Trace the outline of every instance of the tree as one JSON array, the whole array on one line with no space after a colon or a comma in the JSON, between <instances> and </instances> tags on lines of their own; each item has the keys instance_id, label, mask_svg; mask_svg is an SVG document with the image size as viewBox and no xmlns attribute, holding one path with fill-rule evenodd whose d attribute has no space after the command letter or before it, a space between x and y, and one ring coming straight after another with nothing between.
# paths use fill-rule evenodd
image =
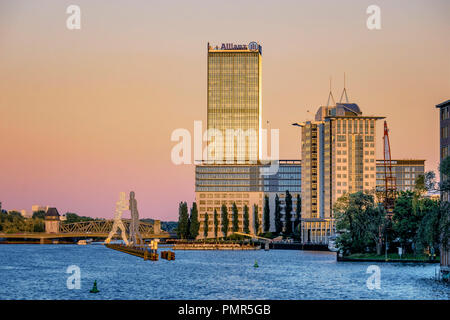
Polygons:
<instances>
[{"instance_id":1,"label":"tree","mask_svg":"<svg viewBox=\"0 0 450 320\"><path fill-rule=\"evenodd\" d=\"M192 239L196 239L199 234L199 230L200 224L198 218L198 211L197 207L196 202L193 202L192 209L191 207L189 222L190 222L189 227L189 237Z\"/></svg>"},{"instance_id":2,"label":"tree","mask_svg":"<svg viewBox=\"0 0 450 320\"><path fill-rule=\"evenodd\" d=\"M178 237L182 239L186 239L188 235L188 220L189 220L187 203L185 202L180 202L179 207L179 216L177 229L177 233Z\"/></svg>"},{"instance_id":3,"label":"tree","mask_svg":"<svg viewBox=\"0 0 450 320\"><path fill-rule=\"evenodd\" d=\"M301 198L300 194L297 194L296 200L296 217L294 223L294 229L297 233L298 232L299 237L301 240Z\"/></svg>"},{"instance_id":4,"label":"tree","mask_svg":"<svg viewBox=\"0 0 450 320\"><path fill-rule=\"evenodd\" d=\"M428 171L430 172L427 172L423 175L419 175L415 180L414 190L417 194L422 195L423 195L428 191L432 191L436 189L436 180L435 173L432 171Z\"/></svg>"},{"instance_id":5,"label":"tree","mask_svg":"<svg viewBox=\"0 0 450 320\"><path fill-rule=\"evenodd\" d=\"M96 220L95 218L83 216L79 216L78 214L69 212L66 212L66 219L65 223L74 223L79 222L92 221ZM40 215L38 212L37 216L40 217ZM34 213L33 216L34 218Z\"/></svg>"},{"instance_id":6,"label":"tree","mask_svg":"<svg viewBox=\"0 0 450 320\"><path fill-rule=\"evenodd\" d=\"M208 213L205 213L204 224L204 229L203 233L205 240L208 236L208 229L209 225L208 220Z\"/></svg>"},{"instance_id":7,"label":"tree","mask_svg":"<svg viewBox=\"0 0 450 320\"><path fill-rule=\"evenodd\" d=\"M45 224L43 219L33 219L33 228L32 232L44 232L45 230Z\"/></svg>"},{"instance_id":8,"label":"tree","mask_svg":"<svg viewBox=\"0 0 450 320\"><path fill-rule=\"evenodd\" d=\"M219 238L218 237L219 223L219 221L218 214L216 209L214 209L214 231L215 239Z\"/></svg>"},{"instance_id":9,"label":"tree","mask_svg":"<svg viewBox=\"0 0 450 320\"><path fill-rule=\"evenodd\" d=\"M243 217L243 229L244 233L249 234L250 234L249 223L249 209L247 205L244 205L244 207L243 212L244 210Z\"/></svg>"},{"instance_id":10,"label":"tree","mask_svg":"<svg viewBox=\"0 0 450 320\"><path fill-rule=\"evenodd\" d=\"M394 214L392 218L393 226L393 230L395 234L399 239L402 246L407 251L417 239L416 237L420 223L424 215L424 205L417 193L410 191L405 191L400 193L396 200L394 210Z\"/></svg>"},{"instance_id":11,"label":"tree","mask_svg":"<svg viewBox=\"0 0 450 320\"><path fill-rule=\"evenodd\" d=\"M440 190L443 192L450 192L450 156L448 156L442 160L439 166L439 170L441 174L442 178L440 184Z\"/></svg>"},{"instance_id":12,"label":"tree","mask_svg":"<svg viewBox=\"0 0 450 320\"><path fill-rule=\"evenodd\" d=\"M444 250L448 250L448 247L450 243L450 204L448 201L441 201L441 210L442 214L441 215L439 224L441 233L441 237L440 241L442 245ZM440 191L444 193L443 200L445 199L445 194L450 193L450 156L448 156L442 160L439 167L440 172L442 179L440 186Z\"/></svg>"},{"instance_id":13,"label":"tree","mask_svg":"<svg viewBox=\"0 0 450 320\"><path fill-rule=\"evenodd\" d=\"M276 194L275 201L275 232L279 235L282 231L281 212L281 209L280 202L278 194Z\"/></svg>"},{"instance_id":14,"label":"tree","mask_svg":"<svg viewBox=\"0 0 450 320\"><path fill-rule=\"evenodd\" d=\"M239 230L239 223L238 210L235 202L234 201L232 208L232 228L233 232L238 232Z\"/></svg>"},{"instance_id":15,"label":"tree","mask_svg":"<svg viewBox=\"0 0 450 320\"><path fill-rule=\"evenodd\" d=\"M424 213L423 217L419 223L417 234L417 238L416 245L420 248L429 248L433 252L437 251L439 248L441 233L440 227L441 215L445 214L442 209L443 208L440 204L439 201L435 201L430 199L423 199L424 201L423 205Z\"/></svg>"},{"instance_id":16,"label":"tree","mask_svg":"<svg viewBox=\"0 0 450 320\"><path fill-rule=\"evenodd\" d=\"M270 232L270 212L269 201L269 197L266 195L265 194L264 201L264 231L265 233Z\"/></svg>"},{"instance_id":17,"label":"tree","mask_svg":"<svg viewBox=\"0 0 450 320\"><path fill-rule=\"evenodd\" d=\"M228 228L229 224L228 213L227 208L225 204L222 204L221 209L222 230L223 236L226 238L228 235Z\"/></svg>"},{"instance_id":18,"label":"tree","mask_svg":"<svg viewBox=\"0 0 450 320\"><path fill-rule=\"evenodd\" d=\"M385 222L385 217L386 213L383 206L375 206L373 195L361 192L351 194L345 194L337 200L334 206L334 214L336 221L336 229L344 233L338 237L337 243L339 248L345 251L356 252L363 252L368 248L376 248L377 254L381 254L381 245L383 237Z\"/></svg>"},{"instance_id":19,"label":"tree","mask_svg":"<svg viewBox=\"0 0 450 320\"><path fill-rule=\"evenodd\" d=\"M290 235L292 234L292 220L291 222L292 216L292 195L288 192L290 191L286 190L285 203L285 234L289 236Z\"/></svg>"},{"instance_id":20,"label":"tree","mask_svg":"<svg viewBox=\"0 0 450 320\"><path fill-rule=\"evenodd\" d=\"M253 205L254 217L254 225L255 235L258 235L260 230L260 224L258 212L258 208L257 204L255 204Z\"/></svg>"},{"instance_id":21,"label":"tree","mask_svg":"<svg viewBox=\"0 0 450 320\"><path fill-rule=\"evenodd\" d=\"M36 211L34 212L33 213L32 218L35 219L45 219L45 212L43 211ZM66 216L67 218L67 213Z\"/></svg>"},{"instance_id":22,"label":"tree","mask_svg":"<svg viewBox=\"0 0 450 320\"><path fill-rule=\"evenodd\" d=\"M440 243L441 243L444 250L448 250L449 249L450 241L450 203L444 200L441 204L441 215L439 224L440 236Z\"/></svg>"}]
</instances>

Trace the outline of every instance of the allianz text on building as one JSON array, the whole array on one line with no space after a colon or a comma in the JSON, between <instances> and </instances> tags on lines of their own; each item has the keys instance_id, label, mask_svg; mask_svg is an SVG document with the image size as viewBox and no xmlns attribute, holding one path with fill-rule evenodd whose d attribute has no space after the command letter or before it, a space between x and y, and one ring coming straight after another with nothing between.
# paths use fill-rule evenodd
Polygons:
<instances>
[{"instance_id":1,"label":"allianz text on building","mask_svg":"<svg viewBox=\"0 0 450 320\"><path fill-rule=\"evenodd\" d=\"M363 115L357 104L348 102L319 107L314 121L307 121L300 124L302 128L302 180L301 184L302 194L302 242L326 243L329 236L335 233L335 224L333 216L333 205L339 197L346 193L352 193L360 191L372 192L376 188L376 121L384 117Z\"/></svg>"}]
</instances>

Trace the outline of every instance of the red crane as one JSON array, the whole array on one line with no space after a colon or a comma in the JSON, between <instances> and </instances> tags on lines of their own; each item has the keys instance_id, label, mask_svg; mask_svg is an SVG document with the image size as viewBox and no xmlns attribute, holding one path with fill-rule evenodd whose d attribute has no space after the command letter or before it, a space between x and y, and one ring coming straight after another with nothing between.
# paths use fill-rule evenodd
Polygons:
<instances>
[{"instance_id":1,"label":"red crane","mask_svg":"<svg viewBox=\"0 0 450 320\"><path fill-rule=\"evenodd\" d=\"M393 212L396 196L396 179L392 169L392 163L390 146L389 137L389 132L386 121L384 121L384 181L383 200L383 204L390 218L393 214Z\"/></svg>"}]
</instances>

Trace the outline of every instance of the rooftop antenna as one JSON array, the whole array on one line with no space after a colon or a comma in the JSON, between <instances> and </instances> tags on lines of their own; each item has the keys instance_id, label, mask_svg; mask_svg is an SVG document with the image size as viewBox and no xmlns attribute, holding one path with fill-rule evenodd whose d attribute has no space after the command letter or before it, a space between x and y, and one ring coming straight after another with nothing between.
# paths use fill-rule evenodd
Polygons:
<instances>
[{"instance_id":1,"label":"rooftop antenna","mask_svg":"<svg viewBox=\"0 0 450 320\"><path fill-rule=\"evenodd\" d=\"M342 103L342 99L345 93L346 103L350 103L349 102L346 90L346 80L345 71L344 74L344 88L340 98L340 103Z\"/></svg>"},{"instance_id":2,"label":"rooftop antenna","mask_svg":"<svg viewBox=\"0 0 450 320\"><path fill-rule=\"evenodd\" d=\"M332 100L334 105L335 105L335 101L332 93L332 87L331 82L332 84L332 79L330 76L330 90L327 103L327 107L330 106L330 96Z\"/></svg>"}]
</instances>

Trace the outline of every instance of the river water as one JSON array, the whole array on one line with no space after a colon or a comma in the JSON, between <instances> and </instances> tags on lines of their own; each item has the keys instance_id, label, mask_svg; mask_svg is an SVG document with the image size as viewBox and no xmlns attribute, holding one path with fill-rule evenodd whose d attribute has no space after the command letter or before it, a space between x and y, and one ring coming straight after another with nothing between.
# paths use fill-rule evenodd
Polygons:
<instances>
[{"instance_id":1,"label":"river water","mask_svg":"<svg viewBox=\"0 0 450 320\"><path fill-rule=\"evenodd\" d=\"M369 290L365 282L372 274L366 273L368 266L375 263L336 262L335 253L323 252L287 250L253 251L176 251L176 261L160 260L156 262L148 261L98 245L93 244L84 246L72 245L0 245L0 299L184 299L365 299L450 299L450 285L434 281L436 264L414 264L380 263L380 289ZM81 289L68 289L67 279L72 275L66 272L70 265L77 265L80 269ZM89 293L95 279L100 293L96 294ZM260 268L254 268L255 259Z\"/></svg>"}]
</instances>

